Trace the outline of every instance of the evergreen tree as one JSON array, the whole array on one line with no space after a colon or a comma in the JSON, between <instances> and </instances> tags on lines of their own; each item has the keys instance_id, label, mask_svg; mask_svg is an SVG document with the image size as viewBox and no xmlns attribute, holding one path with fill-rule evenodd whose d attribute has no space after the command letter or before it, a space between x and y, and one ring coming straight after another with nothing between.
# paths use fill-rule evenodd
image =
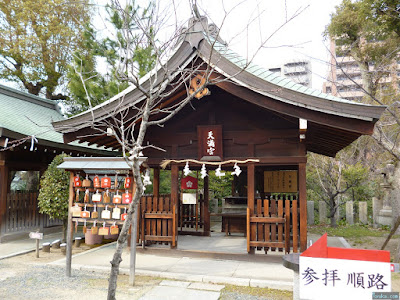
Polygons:
<instances>
[{"instance_id":1,"label":"evergreen tree","mask_svg":"<svg viewBox=\"0 0 400 300\"><path fill-rule=\"evenodd\" d=\"M44 93L46 98L54 100L64 100L68 97L59 91L64 82L67 67L71 61L71 53L83 51L84 46L81 42L81 35L84 30L84 24L90 21L89 0L85 0L77 2L66 2L62 0L1 0L0 5L0 78L19 83L30 93L36 95Z\"/></svg>"},{"instance_id":2,"label":"evergreen tree","mask_svg":"<svg viewBox=\"0 0 400 300\"><path fill-rule=\"evenodd\" d=\"M123 20L118 12L112 4L107 6L108 21L113 27L111 31L115 31L115 38L108 37L103 39L98 39L92 26L87 25L83 37L83 41L86 51L78 51L74 53L74 60L68 71L70 98L66 103L69 114L74 114L84 111L101 103L122 91L129 86L127 81L119 75L118 68L123 68L125 73L130 71L125 66L134 66L139 77L144 76L154 65L155 56L152 45L134 35L135 31L139 30L137 23L137 19L142 21L150 18L153 6L151 2L148 7L144 8L138 5L132 0L125 8L127 19ZM129 58L121 56L121 49L125 49L127 45L131 45L132 52ZM108 73L100 72L97 62L99 59L105 62ZM130 30L133 36L124 36L123 33L127 26ZM151 29L148 33L152 36L147 40L154 40L154 33Z\"/></svg>"}]
</instances>

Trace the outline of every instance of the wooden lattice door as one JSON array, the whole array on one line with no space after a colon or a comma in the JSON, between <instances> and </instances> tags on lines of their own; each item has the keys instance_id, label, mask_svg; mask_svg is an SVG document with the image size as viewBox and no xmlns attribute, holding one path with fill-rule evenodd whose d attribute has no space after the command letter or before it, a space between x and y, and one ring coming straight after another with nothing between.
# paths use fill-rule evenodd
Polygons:
<instances>
[{"instance_id":1,"label":"wooden lattice door","mask_svg":"<svg viewBox=\"0 0 400 300\"><path fill-rule=\"evenodd\" d=\"M266 254L269 251L284 251L288 254L293 247L293 252L298 252L298 206L296 197L288 197L284 195L280 195L263 199L256 199L253 213L249 207L247 210L247 250L249 253L255 250L264 250Z\"/></svg>"}]
</instances>

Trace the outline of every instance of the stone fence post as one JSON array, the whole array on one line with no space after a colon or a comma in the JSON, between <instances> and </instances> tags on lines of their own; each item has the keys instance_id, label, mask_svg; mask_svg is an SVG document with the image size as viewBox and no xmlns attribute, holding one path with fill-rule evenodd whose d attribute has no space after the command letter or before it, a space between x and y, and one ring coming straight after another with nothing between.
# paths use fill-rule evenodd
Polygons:
<instances>
[{"instance_id":1,"label":"stone fence post","mask_svg":"<svg viewBox=\"0 0 400 300\"><path fill-rule=\"evenodd\" d=\"M327 220L327 214L326 203L323 201L319 201L319 220L320 224L325 224Z\"/></svg>"},{"instance_id":2,"label":"stone fence post","mask_svg":"<svg viewBox=\"0 0 400 300\"><path fill-rule=\"evenodd\" d=\"M357 204L359 204L359 222L363 224L368 224L368 219L367 206L367 202L365 201L361 201Z\"/></svg>"},{"instance_id":3,"label":"stone fence post","mask_svg":"<svg viewBox=\"0 0 400 300\"><path fill-rule=\"evenodd\" d=\"M314 201L307 201L307 224L310 225L314 225L315 220L314 219L314 213L315 215L314 206Z\"/></svg>"},{"instance_id":4,"label":"stone fence post","mask_svg":"<svg viewBox=\"0 0 400 300\"><path fill-rule=\"evenodd\" d=\"M353 201L347 201L346 204L346 220L348 224L352 225L354 224L353 205Z\"/></svg>"}]
</instances>

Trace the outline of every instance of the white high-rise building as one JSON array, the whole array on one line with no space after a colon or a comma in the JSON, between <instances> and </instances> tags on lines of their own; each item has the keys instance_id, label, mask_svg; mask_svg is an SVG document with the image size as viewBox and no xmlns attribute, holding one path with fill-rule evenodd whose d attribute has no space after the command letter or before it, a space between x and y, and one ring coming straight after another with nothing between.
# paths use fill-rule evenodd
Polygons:
<instances>
[{"instance_id":1,"label":"white high-rise building","mask_svg":"<svg viewBox=\"0 0 400 300\"><path fill-rule=\"evenodd\" d=\"M277 67L268 68L268 70L281 76L289 78L295 82L303 85L308 87L312 87L312 78L311 65L310 61L304 60L292 60L281 65Z\"/></svg>"},{"instance_id":2,"label":"white high-rise building","mask_svg":"<svg viewBox=\"0 0 400 300\"><path fill-rule=\"evenodd\" d=\"M356 61L352 57L336 55L336 46L334 41L331 41L330 50L333 55L331 56L330 67L327 80L323 85L323 92L353 101L362 102L362 99L365 94L363 88L363 84L361 71ZM379 88L383 90L389 87L395 89L399 89L400 79L400 52L397 60L393 61L393 64L388 67L384 76L379 80ZM369 72L374 72L375 68L374 64L369 64Z\"/></svg>"}]
</instances>

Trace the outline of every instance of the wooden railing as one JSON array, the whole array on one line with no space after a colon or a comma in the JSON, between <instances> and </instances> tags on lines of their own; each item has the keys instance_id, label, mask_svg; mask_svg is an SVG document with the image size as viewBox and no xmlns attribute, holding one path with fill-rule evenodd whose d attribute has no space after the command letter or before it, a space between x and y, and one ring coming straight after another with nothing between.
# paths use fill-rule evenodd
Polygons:
<instances>
[{"instance_id":1,"label":"wooden railing","mask_svg":"<svg viewBox=\"0 0 400 300\"><path fill-rule=\"evenodd\" d=\"M179 202L178 211L178 227L181 233L185 233L187 229L189 233L194 231L189 231L192 229L196 231L196 232L200 230L202 233L204 230L204 222L205 212L205 206L204 199L203 195L199 195L198 200L196 204L182 204L182 201Z\"/></svg>"},{"instance_id":2,"label":"wooden railing","mask_svg":"<svg viewBox=\"0 0 400 300\"><path fill-rule=\"evenodd\" d=\"M11 192L7 194L7 204L2 226L2 234L6 234L24 232L31 230L35 230L39 228L44 228L57 225L62 225L62 221L57 219L51 219L46 215L40 214L37 204L38 191L17 191L15 192Z\"/></svg>"},{"instance_id":3,"label":"wooden railing","mask_svg":"<svg viewBox=\"0 0 400 300\"><path fill-rule=\"evenodd\" d=\"M169 243L173 248L177 246L177 217L176 206L172 204L169 196L154 197L150 196L146 196L141 199L139 207L140 215L138 233L138 238L140 238L142 245L146 247L146 244L158 242L164 243Z\"/></svg>"},{"instance_id":4,"label":"wooden railing","mask_svg":"<svg viewBox=\"0 0 400 300\"><path fill-rule=\"evenodd\" d=\"M297 200L269 199L257 199L254 213L252 213L250 208L247 209L247 251L250 253L253 249L264 250L266 254L268 250L274 251L278 250L281 251L285 250L288 254L293 246L293 252L298 252L298 217Z\"/></svg>"}]
</instances>

